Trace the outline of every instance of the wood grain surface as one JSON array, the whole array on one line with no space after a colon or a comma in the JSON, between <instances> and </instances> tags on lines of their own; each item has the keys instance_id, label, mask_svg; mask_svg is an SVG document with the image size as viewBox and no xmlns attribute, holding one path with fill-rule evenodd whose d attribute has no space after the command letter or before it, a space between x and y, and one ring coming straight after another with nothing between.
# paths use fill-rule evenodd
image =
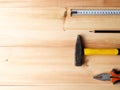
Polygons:
<instances>
[{"instance_id":1,"label":"wood grain surface","mask_svg":"<svg viewBox=\"0 0 120 90\"><path fill-rule=\"evenodd\" d=\"M120 44L120 35L118 34L112 34L108 35L104 34L99 34L97 35L93 33L88 32L88 31L84 32L80 31L37 31L39 30L33 31L22 31L16 30L18 31L12 31L12 30L7 32L5 31L1 31L0 40L1 41L0 46L0 55L1 59L0 64L0 76L1 74L0 80L1 80L0 84L3 85L46 85L50 84L54 85L79 84L92 84L94 83L99 85L104 83L105 84L110 84L110 82L104 82L98 81L93 79L93 75L100 74L98 73L108 72L113 68L120 68L119 62L120 64L119 56L90 56L86 57L85 62L85 64L81 67L76 67L74 64L74 60L75 44L77 35L79 34L85 37L84 39L85 43L85 47L98 48L119 48Z\"/></svg>"},{"instance_id":2,"label":"wood grain surface","mask_svg":"<svg viewBox=\"0 0 120 90\"><path fill-rule=\"evenodd\" d=\"M15 29L24 30L55 30L59 31L64 30L100 30L118 30L120 29L119 25L120 21L120 16L116 15L95 16L75 16L71 17L70 14L70 9L79 9L80 7L75 8L73 7L69 8L69 9L56 7L52 7L48 8L48 7L43 8L39 7L40 8L0 8L1 13L0 14L0 20L1 18L0 24L0 28L3 30L17 30ZM120 8L116 8L110 7L108 9L118 9ZM96 7L89 7L91 9ZM82 9L86 9L82 7L81 7ZM106 8L103 9L107 9L107 7ZM97 7L96 9L98 9ZM88 7L87 8L88 10Z\"/></svg>"},{"instance_id":3,"label":"wood grain surface","mask_svg":"<svg viewBox=\"0 0 120 90\"><path fill-rule=\"evenodd\" d=\"M104 7L114 6L116 7L120 6L120 1L118 0L74 0L76 1L72 0L49 0L51 1L45 0L0 0L0 7L6 7L4 8L8 7L12 8L10 7L17 7L15 8L22 7L20 8L29 7L67 7L65 8L70 7L76 7L85 6L89 6Z\"/></svg>"},{"instance_id":4,"label":"wood grain surface","mask_svg":"<svg viewBox=\"0 0 120 90\"><path fill-rule=\"evenodd\" d=\"M96 10L103 9L103 10L105 9L110 10L108 9L112 10L117 9L119 10L120 8L118 7L71 7L67 9L67 13L64 25L64 29L67 30L120 30L120 25L119 27L120 21L120 16L118 15L75 15L71 16L71 9L79 10L83 9L84 10Z\"/></svg>"},{"instance_id":5,"label":"wood grain surface","mask_svg":"<svg viewBox=\"0 0 120 90\"><path fill-rule=\"evenodd\" d=\"M115 68L120 69L120 56L86 56L84 61L84 65L81 67L76 67L74 64L75 41L76 42L77 35L82 35L84 40L84 46L92 48L120 48L120 34L95 34L88 31L92 29L86 30L69 30L65 31L64 29L66 10L71 7L90 6L99 7L97 6L103 7L114 6L118 7L120 4L119 0L61 0L49 0L51 1L45 0L0 0L0 77L0 90L21 90L21 89L25 90L29 89L30 90L36 90L41 89L48 90L71 90L75 89L77 90L81 89L88 90L96 90L97 87L100 90L119 90L119 84L114 86L111 82L104 82L92 79L94 75L102 73L111 71L111 69ZM119 20L116 22L119 23Z\"/></svg>"},{"instance_id":6,"label":"wood grain surface","mask_svg":"<svg viewBox=\"0 0 120 90\"><path fill-rule=\"evenodd\" d=\"M22 30L58 30L58 31L62 29L63 29L63 25L64 17L65 10L64 8L60 8L50 7L51 8L45 7L47 8L0 8L1 14L0 12L0 17L1 21L0 22L0 26L1 30L19 30L17 29Z\"/></svg>"},{"instance_id":7,"label":"wood grain surface","mask_svg":"<svg viewBox=\"0 0 120 90\"><path fill-rule=\"evenodd\" d=\"M43 85L39 86L4 86L0 87L0 89L5 90L22 90L20 89L25 90L29 90L27 89L32 90L38 90L42 89L47 90L54 90L52 89L57 90L65 90L63 89L68 90L73 90L73 89L77 90L81 89L86 90L96 90L96 88L102 88L104 90L118 90L119 88L119 86L104 85L98 85L100 86L96 85L98 86L94 85L57 85L51 86L53 85L49 85L41 86Z\"/></svg>"},{"instance_id":8,"label":"wood grain surface","mask_svg":"<svg viewBox=\"0 0 120 90\"><path fill-rule=\"evenodd\" d=\"M0 87L0 89L5 90L22 90L20 89L25 90L29 90L27 89L32 90L38 90L42 89L47 90L54 90L52 89L57 90L65 90L63 89L68 90L73 90L73 89L77 90L81 89L86 90L96 90L96 88L102 88L104 90L118 90L119 88L119 86L104 85L98 85L100 86L96 85L98 86L94 85L86 85L88 86L84 85L54 85L56 86L48 85L44 86L40 85L42 86L4 86Z\"/></svg>"}]
</instances>

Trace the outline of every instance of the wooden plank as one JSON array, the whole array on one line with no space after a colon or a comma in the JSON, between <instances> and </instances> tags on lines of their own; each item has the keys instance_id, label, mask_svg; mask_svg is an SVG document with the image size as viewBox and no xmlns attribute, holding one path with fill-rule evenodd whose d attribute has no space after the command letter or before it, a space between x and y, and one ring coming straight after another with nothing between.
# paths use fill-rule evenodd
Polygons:
<instances>
[{"instance_id":1,"label":"wooden plank","mask_svg":"<svg viewBox=\"0 0 120 90\"><path fill-rule=\"evenodd\" d=\"M1 90L17 90L15 89L19 90L23 89L21 90L29 90L27 89L32 90L41 90L39 89L44 90L42 89L47 90L64 90L62 89L67 90L74 90L72 89L78 90L82 89L83 90L96 90L96 88L102 88L102 90L119 90L119 86L108 85L104 86L106 85L96 85L98 86L94 85L58 85L54 86L50 85L52 86L49 85L47 86L4 86L0 87Z\"/></svg>"},{"instance_id":2,"label":"wooden plank","mask_svg":"<svg viewBox=\"0 0 120 90\"><path fill-rule=\"evenodd\" d=\"M81 6L85 7L89 7L93 6L98 7L113 7L111 6L115 7L119 7L120 5L120 1L118 0L74 0L76 1L72 0L59 0L61 1L60 6L67 7L81 7Z\"/></svg>"},{"instance_id":3,"label":"wooden plank","mask_svg":"<svg viewBox=\"0 0 120 90\"><path fill-rule=\"evenodd\" d=\"M87 60L86 64L81 67L78 67L74 66L74 49L69 47L64 47L66 48L60 47L55 48L53 47L29 47L1 47L0 50L0 58L1 56L0 65L0 76L1 74L0 81L1 79L0 85L62 85L75 84L79 85L83 84L87 85L88 84L94 84L98 85L103 84L113 84L110 82L104 82L96 80L93 79L93 76L99 73L108 72L113 68L117 68L120 69L120 63L119 56L111 56L100 57L96 56L89 58L85 59ZM104 65L105 63L105 67Z\"/></svg>"},{"instance_id":4,"label":"wooden plank","mask_svg":"<svg viewBox=\"0 0 120 90\"><path fill-rule=\"evenodd\" d=\"M11 8L18 7L16 8L20 7L18 8L31 7L73 7L88 6L98 6L102 7L111 6L118 6L116 7L120 6L120 1L118 0L74 0L76 1L72 0L49 0L51 1L45 0L16 0L18 1L12 0L0 0L0 7L6 7L4 8L9 7Z\"/></svg>"},{"instance_id":5,"label":"wooden plank","mask_svg":"<svg viewBox=\"0 0 120 90\"><path fill-rule=\"evenodd\" d=\"M63 24L64 16L66 9L62 8L56 8L52 7L50 8L0 8L0 20L1 18L0 25L0 29L3 30L19 30L17 29L22 30L59 30L63 29Z\"/></svg>"},{"instance_id":6,"label":"wooden plank","mask_svg":"<svg viewBox=\"0 0 120 90\"><path fill-rule=\"evenodd\" d=\"M7 30L9 31L4 30L0 30L0 46L7 47L13 47L26 46L24 47L30 46L34 47L35 45L35 47L40 46L44 46L49 47L47 46L58 47L56 46L65 47L74 47L76 41L77 35L82 35L84 39L85 45L85 47L102 48L120 48L120 36L119 32L118 34L100 34L90 33L87 29L86 31L82 30L80 31L76 30L66 31L52 31L36 30Z\"/></svg>"},{"instance_id":7,"label":"wooden plank","mask_svg":"<svg viewBox=\"0 0 120 90\"><path fill-rule=\"evenodd\" d=\"M63 30L63 28L67 30L68 29L81 29L81 30L85 29L89 30L87 29L120 29L119 27L120 19L119 21L119 16L101 16L101 18L98 16L92 16L89 18L88 16L74 17L70 17L70 13L68 9L68 13L69 14L66 19L65 15L66 17L66 11L67 9L63 8L55 7L48 8L50 7L42 8L38 7L40 8L0 8L1 13L0 16L1 21L0 22L0 26L2 30L14 30L18 29L27 30ZM92 7L95 9L96 9L96 7ZM116 8L114 9L118 9L120 8Z\"/></svg>"},{"instance_id":8,"label":"wooden plank","mask_svg":"<svg viewBox=\"0 0 120 90\"><path fill-rule=\"evenodd\" d=\"M84 65L81 67L76 67L74 64L74 53L76 38L78 34L84 35L85 45L86 47L103 48L119 48L120 46L119 38L120 36L119 34L110 34L106 36L106 34L102 34L102 38L100 34L89 33L88 31L84 32L74 31L40 31L36 30L32 31L23 31L19 30L13 31L12 30L7 32L5 31L0 31L0 39L1 43L0 44L0 76L1 74L0 81L1 79L0 85L69 85L76 84L74 85L79 85L83 84L87 85L90 84L94 84L99 85L104 84L109 85L107 84L113 85L109 82L103 82L95 80L92 77L97 74L105 72L109 72L112 68L120 68L120 63L119 56L92 56L86 57L85 61L86 61Z\"/></svg>"},{"instance_id":9,"label":"wooden plank","mask_svg":"<svg viewBox=\"0 0 120 90\"><path fill-rule=\"evenodd\" d=\"M66 30L120 30L120 25L119 27L120 21L120 16L118 15L101 15L103 16L97 15L87 15L71 16L71 9L120 9L119 7L75 7L77 8L72 7L70 9L69 7L67 14L64 26L65 31Z\"/></svg>"}]
</instances>

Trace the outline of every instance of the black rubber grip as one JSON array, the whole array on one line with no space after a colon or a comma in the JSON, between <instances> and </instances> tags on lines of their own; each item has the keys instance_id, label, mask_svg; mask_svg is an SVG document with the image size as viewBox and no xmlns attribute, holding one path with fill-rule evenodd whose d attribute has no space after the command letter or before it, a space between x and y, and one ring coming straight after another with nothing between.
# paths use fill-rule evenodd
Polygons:
<instances>
[{"instance_id":1,"label":"black rubber grip","mask_svg":"<svg viewBox=\"0 0 120 90\"><path fill-rule=\"evenodd\" d=\"M115 84L120 83L120 80L118 80L114 82L112 83Z\"/></svg>"},{"instance_id":2,"label":"black rubber grip","mask_svg":"<svg viewBox=\"0 0 120 90\"><path fill-rule=\"evenodd\" d=\"M112 73L113 72L116 74L120 74L120 70L114 69L112 69Z\"/></svg>"},{"instance_id":3,"label":"black rubber grip","mask_svg":"<svg viewBox=\"0 0 120 90\"><path fill-rule=\"evenodd\" d=\"M111 76L111 79L117 79L112 83L115 84L120 83L120 78L119 78L116 77L116 76ZM116 74L117 75L118 75L118 77L120 76L120 70L114 69L111 71Z\"/></svg>"},{"instance_id":4,"label":"black rubber grip","mask_svg":"<svg viewBox=\"0 0 120 90\"><path fill-rule=\"evenodd\" d=\"M95 30L95 33L120 33L120 30Z\"/></svg>"}]
</instances>

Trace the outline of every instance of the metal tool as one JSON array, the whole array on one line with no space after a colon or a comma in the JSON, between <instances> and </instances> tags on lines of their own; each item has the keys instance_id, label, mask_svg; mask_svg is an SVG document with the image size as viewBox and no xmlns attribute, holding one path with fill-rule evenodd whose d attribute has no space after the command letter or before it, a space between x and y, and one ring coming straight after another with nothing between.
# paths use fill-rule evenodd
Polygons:
<instances>
[{"instance_id":1,"label":"metal tool","mask_svg":"<svg viewBox=\"0 0 120 90\"><path fill-rule=\"evenodd\" d=\"M120 30L94 30L92 31L89 32L100 33L120 33Z\"/></svg>"},{"instance_id":2,"label":"metal tool","mask_svg":"<svg viewBox=\"0 0 120 90\"><path fill-rule=\"evenodd\" d=\"M105 81L110 81L114 84L118 83L119 81L120 83L120 71L116 70L118 69L114 69L109 73L105 73L94 76L93 78L98 80Z\"/></svg>"},{"instance_id":3,"label":"metal tool","mask_svg":"<svg viewBox=\"0 0 120 90\"><path fill-rule=\"evenodd\" d=\"M71 16L76 15L120 15L120 9L71 9Z\"/></svg>"},{"instance_id":4,"label":"metal tool","mask_svg":"<svg viewBox=\"0 0 120 90\"><path fill-rule=\"evenodd\" d=\"M83 41L82 37L79 35L77 37L75 51L75 65L78 66L82 66L84 57L86 55L120 55L120 49L108 49L110 48L106 49L100 49L88 48L84 48Z\"/></svg>"}]
</instances>

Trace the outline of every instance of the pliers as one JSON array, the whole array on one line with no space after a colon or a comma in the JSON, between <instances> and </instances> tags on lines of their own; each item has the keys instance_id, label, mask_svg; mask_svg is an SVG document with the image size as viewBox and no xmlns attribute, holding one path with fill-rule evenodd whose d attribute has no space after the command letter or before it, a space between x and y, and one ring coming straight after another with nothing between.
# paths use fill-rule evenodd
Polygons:
<instances>
[{"instance_id":1,"label":"pliers","mask_svg":"<svg viewBox=\"0 0 120 90\"><path fill-rule=\"evenodd\" d=\"M109 73L104 73L94 76L93 78L98 80L105 81L110 81L114 84L118 83L119 81L120 83L120 71L116 70L118 69L114 69Z\"/></svg>"}]
</instances>

